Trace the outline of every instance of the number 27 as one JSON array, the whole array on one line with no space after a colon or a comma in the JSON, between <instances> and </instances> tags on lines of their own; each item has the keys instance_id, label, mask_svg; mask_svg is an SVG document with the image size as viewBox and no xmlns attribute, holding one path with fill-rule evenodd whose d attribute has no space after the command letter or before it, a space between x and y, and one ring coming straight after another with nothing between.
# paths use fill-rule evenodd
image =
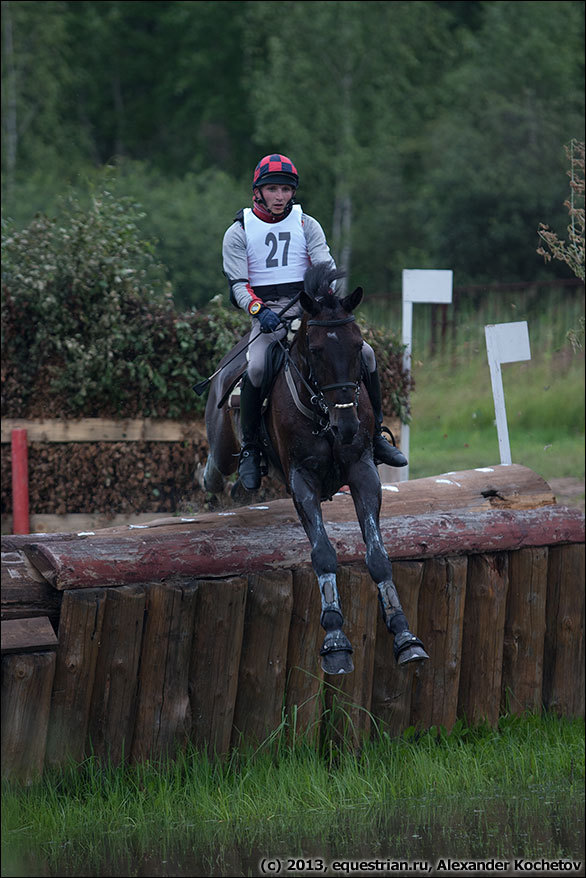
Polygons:
<instances>
[{"instance_id":1,"label":"number 27","mask_svg":"<svg viewBox=\"0 0 586 878\"><path fill-rule=\"evenodd\" d=\"M279 260L277 256L278 244L277 237L273 232L269 232L265 239L265 244L271 248L265 263L267 268L279 267ZM284 243L282 250L281 266L288 266L288 252L291 236L290 232L280 232L278 236L278 240Z\"/></svg>"}]
</instances>

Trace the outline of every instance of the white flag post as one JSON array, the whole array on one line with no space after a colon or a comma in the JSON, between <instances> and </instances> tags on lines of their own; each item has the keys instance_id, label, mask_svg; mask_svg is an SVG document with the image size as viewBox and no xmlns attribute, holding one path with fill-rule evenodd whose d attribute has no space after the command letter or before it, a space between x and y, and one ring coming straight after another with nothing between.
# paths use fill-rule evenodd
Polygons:
<instances>
[{"instance_id":1,"label":"white flag post","mask_svg":"<svg viewBox=\"0 0 586 878\"><path fill-rule=\"evenodd\" d=\"M511 465L512 461L509 440L506 411L501 369L501 364L529 360L531 357L527 321L485 325L485 336L494 403L501 465Z\"/></svg>"},{"instance_id":2,"label":"white flag post","mask_svg":"<svg viewBox=\"0 0 586 878\"><path fill-rule=\"evenodd\" d=\"M452 303L453 271L449 270L429 270L405 269L402 273L402 342L405 347L403 358L403 369L409 375L411 371L413 303L437 303L448 304ZM381 466L382 475L381 479L383 483L389 481L396 481L395 473L399 473L399 481L409 480L409 466L398 468L387 466ZM410 428L408 424L402 424L400 445L403 453L409 460Z\"/></svg>"}]
</instances>

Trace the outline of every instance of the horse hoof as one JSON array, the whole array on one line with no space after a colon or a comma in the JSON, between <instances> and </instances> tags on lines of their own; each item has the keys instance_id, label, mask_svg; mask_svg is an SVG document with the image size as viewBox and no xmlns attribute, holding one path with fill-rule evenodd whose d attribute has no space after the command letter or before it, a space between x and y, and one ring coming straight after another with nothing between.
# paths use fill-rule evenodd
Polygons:
<instances>
[{"instance_id":1,"label":"horse hoof","mask_svg":"<svg viewBox=\"0 0 586 878\"><path fill-rule=\"evenodd\" d=\"M326 674L333 675L351 673L354 669L351 655L353 651L349 640L341 629L337 629L327 632L320 654L322 658L321 664L322 668Z\"/></svg>"},{"instance_id":2,"label":"horse hoof","mask_svg":"<svg viewBox=\"0 0 586 878\"><path fill-rule=\"evenodd\" d=\"M339 675L352 673L354 669L351 653L347 651L339 650L338 651L329 653L322 655L321 666L324 672L329 675Z\"/></svg>"},{"instance_id":3,"label":"horse hoof","mask_svg":"<svg viewBox=\"0 0 586 878\"><path fill-rule=\"evenodd\" d=\"M408 648L401 652L397 660L397 663L399 667L415 662L428 660L429 656L422 647L416 645Z\"/></svg>"},{"instance_id":4,"label":"horse hoof","mask_svg":"<svg viewBox=\"0 0 586 878\"><path fill-rule=\"evenodd\" d=\"M394 653L397 664L402 666L415 661L421 661L429 659L429 657L425 650L421 641L409 631L404 631L395 636L394 645Z\"/></svg>"}]
</instances>

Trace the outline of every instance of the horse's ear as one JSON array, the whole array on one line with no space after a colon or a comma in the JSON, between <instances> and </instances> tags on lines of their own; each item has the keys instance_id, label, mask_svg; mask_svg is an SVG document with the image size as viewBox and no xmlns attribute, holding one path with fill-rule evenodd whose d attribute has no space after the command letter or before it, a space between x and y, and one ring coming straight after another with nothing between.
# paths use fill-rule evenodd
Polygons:
<instances>
[{"instance_id":1,"label":"horse's ear","mask_svg":"<svg viewBox=\"0 0 586 878\"><path fill-rule=\"evenodd\" d=\"M308 294L305 290L302 290L300 294L300 303L303 309L311 315L314 316L319 312L319 308L314 298Z\"/></svg>"},{"instance_id":2,"label":"horse's ear","mask_svg":"<svg viewBox=\"0 0 586 878\"><path fill-rule=\"evenodd\" d=\"M363 291L362 287L357 287L354 291L343 299L341 304L346 311L350 313L359 305L362 299L363 295Z\"/></svg>"}]
</instances>

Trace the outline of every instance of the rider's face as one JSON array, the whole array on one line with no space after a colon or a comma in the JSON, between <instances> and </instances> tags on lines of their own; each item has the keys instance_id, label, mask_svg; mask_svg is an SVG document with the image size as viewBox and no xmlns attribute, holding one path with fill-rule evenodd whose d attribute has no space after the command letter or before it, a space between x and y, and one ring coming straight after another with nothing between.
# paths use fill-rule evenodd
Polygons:
<instances>
[{"instance_id":1,"label":"rider's face","mask_svg":"<svg viewBox=\"0 0 586 878\"><path fill-rule=\"evenodd\" d=\"M285 210L294 193L293 187L286 184L276 184L268 184L264 186L260 190L268 208L272 213L278 216L282 214Z\"/></svg>"}]
</instances>

